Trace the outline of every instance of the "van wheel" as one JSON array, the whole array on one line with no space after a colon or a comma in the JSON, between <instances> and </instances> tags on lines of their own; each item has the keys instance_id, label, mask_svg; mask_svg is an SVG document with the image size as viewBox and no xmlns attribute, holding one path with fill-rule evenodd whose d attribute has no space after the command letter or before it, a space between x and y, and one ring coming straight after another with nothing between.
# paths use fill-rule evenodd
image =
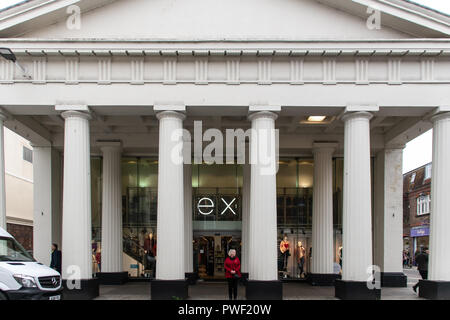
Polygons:
<instances>
[{"instance_id":1,"label":"van wheel","mask_svg":"<svg viewBox=\"0 0 450 320\"><path fill-rule=\"evenodd\" d=\"M5 294L0 291L0 301L7 300L8 300Z\"/></svg>"}]
</instances>

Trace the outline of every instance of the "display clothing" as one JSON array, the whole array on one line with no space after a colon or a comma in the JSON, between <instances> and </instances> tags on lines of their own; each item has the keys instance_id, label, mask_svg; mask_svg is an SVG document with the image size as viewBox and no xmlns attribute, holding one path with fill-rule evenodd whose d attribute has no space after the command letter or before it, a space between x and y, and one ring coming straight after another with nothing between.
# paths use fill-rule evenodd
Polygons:
<instances>
[{"instance_id":1,"label":"display clothing","mask_svg":"<svg viewBox=\"0 0 450 320\"><path fill-rule=\"evenodd\" d=\"M305 256L306 252L305 248L301 245L302 246L297 246L296 254L297 262L300 273L300 277L304 274Z\"/></svg>"},{"instance_id":2,"label":"display clothing","mask_svg":"<svg viewBox=\"0 0 450 320\"><path fill-rule=\"evenodd\" d=\"M282 240L280 243L281 261L281 269L285 271L287 270L288 260L290 255L290 246L289 241L285 240Z\"/></svg>"},{"instance_id":3,"label":"display clothing","mask_svg":"<svg viewBox=\"0 0 450 320\"><path fill-rule=\"evenodd\" d=\"M156 256L156 251L155 253L156 245L154 239L146 238L144 242L144 250L151 256Z\"/></svg>"},{"instance_id":4,"label":"display clothing","mask_svg":"<svg viewBox=\"0 0 450 320\"><path fill-rule=\"evenodd\" d=\"M146 270L152 270L152 275L154 279L156 275L156 242L153 238L151 239L147 237L144 242L145 258L145 266Z\"/></svg>"}]
</instances>

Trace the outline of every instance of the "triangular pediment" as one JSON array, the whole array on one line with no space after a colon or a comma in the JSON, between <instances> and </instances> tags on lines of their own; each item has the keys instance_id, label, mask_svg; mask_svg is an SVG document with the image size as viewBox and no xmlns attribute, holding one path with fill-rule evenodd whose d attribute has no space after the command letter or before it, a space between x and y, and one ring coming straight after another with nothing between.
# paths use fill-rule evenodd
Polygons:
<instances>
[{"instance_id":1,"label":"triangular pediment","mask_svg":"<svg viewBox=\"0 0 450 320\"><path fill-rule=\"evenodd\" d=\"M445 37L445 30L432 30L430 26L425 27L419 24L424 22L419 20L415 26L413 22L401 21L400 12L393 12L389 16L384 10L381 16L381 29L367 27L367 21L371 15L359 0L198 0L86 0L84 1L53 1L53 7L36 12L30 1L24 11L20 12L20 6L12 9L13 17L9 17L4 11L0 16L0 37L44 38L51 39L71 38L82 39L102 38L125 39L200 40L275 40L336 39L398 39L416 37ZM78 5L81 10L81 29L69 28L67 22L72 15L66 12L69 5ZM445 16L441 26L445 29ZM38 4L41 0L33 0ZM365 1L376 3L380 1ZM389 7L383 9L387 11Z\"/></svg>"}]
</instances>

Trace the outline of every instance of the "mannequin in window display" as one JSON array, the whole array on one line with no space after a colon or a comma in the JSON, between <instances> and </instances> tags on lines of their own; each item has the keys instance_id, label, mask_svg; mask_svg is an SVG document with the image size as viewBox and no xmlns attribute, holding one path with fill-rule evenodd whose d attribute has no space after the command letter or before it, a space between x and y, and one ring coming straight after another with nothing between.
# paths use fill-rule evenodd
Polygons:
<instances>
[{"instance_id":1,"label":"mannequin in window display","mask_svg":"<svg viewBox=\"0 0 450 320\"><path fill-rule=\"evenodd\" d=\"M288 259L291 254L290 253L290 244L287 236L284 236L283 240L280 242L281 262L281 270L286 271L287 271Z\"/></svg>"},{"instance_id":2,"label":"mannequin in window display","mask_svg":"<svg viewBox=\"0 0 450 320\"><path fill-rule=\"evenodd\" d=\"M144 244L146 237L147 231L144 227L139 234L139 246L143 247L144 245Z\"/></svg>"},{"instance_id":3,"label":"mannequin in window display","mask_svg":"<svg viewBox=\"0 0 450 320\"><path fill-rule=\"evenodd\" d=\"M144 242L144 249L146 266L146 270L152 270L152 277L155 278L156 274L156 242L153 236L153 233L149 233Z\"/></svg>"},{"instance_id":4,"label":"mannequin in window display","mask_svg":"<svg viewBox=\"0 0 450 320\"><path fill-rule=\"evenodd\" d=\"M306 250L303 245L301 241L298 241L296 249L296 258L299 271L299 278L301 278L304 274L305 259L306 255Z\"/></svg>"}]
</instances>

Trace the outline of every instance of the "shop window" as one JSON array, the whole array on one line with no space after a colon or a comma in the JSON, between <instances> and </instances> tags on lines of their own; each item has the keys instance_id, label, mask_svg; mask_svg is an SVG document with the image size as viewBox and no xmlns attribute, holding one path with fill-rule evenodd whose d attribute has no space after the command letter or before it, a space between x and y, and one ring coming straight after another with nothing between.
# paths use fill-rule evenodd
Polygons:
<instances>
[{"instance_id":1,"label":"shop window","mask_svg":"<svg viewBox=\"0 0 450 320\"><path fill-rule=\"evenodd\" d=\"M423 195L417 198L417 214L418 216L425 215L430 213L431 205L431 200L430 195Z\"/></svg>"},{"instance_id":2,"label":"shop window","mask_svg":"<svg viewBox=\"0 0 450 320\"><path fill-rule=\"evenodd\" d=\"M433 165L430 164L426 165L425 169L425 173L424 180L430 179L431 178L432 170L432 166Z\"/></svg>"}]
</instances>

